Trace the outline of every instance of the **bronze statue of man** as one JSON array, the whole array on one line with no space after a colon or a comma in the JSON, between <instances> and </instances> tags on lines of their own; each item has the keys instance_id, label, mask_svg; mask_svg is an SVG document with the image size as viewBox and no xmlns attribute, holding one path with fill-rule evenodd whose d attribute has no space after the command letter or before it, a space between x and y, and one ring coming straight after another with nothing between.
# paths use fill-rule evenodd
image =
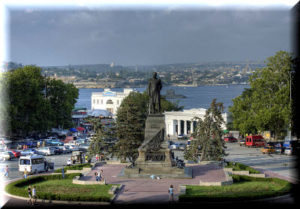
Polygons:
<instances>
[{"instance_id":1,"label":"bronze statue of man","mask_svg":"<svg viewBox=\"0 0 300 209\"><path fill-rule=\"evenodd\" d=\"M160 91L162 88L162 84L161 79L159 79L157 78L157 74L155 71L153 74L153 78L149 79L148 87L147 91L149 96L149 114L151 114L160 113L161 111L160 95ZM159 107L156 107L157 106Z\"/></svg>"}]
</instances>

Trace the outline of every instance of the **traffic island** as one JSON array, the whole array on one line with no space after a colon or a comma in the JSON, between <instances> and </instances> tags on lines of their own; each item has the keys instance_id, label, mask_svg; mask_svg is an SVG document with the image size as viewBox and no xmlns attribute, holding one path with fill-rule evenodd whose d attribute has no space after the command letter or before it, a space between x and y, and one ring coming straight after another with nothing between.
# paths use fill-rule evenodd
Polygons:
<instances>
[{"instance_id":1,"label":"traffic island","mask_svg":"<svg viewBox=\"0 0 300 209\"><path fill-rule=\"evenodd\" d=\"M64 179L61 174L54 175L50 175L34 176L27 179L22 179L9 183L5 188L6 195L16 198L28 200L28 195L27 188L35 186L37 195L37 202L48 202L66 204L110 204L115 197L115 193L117 192L120 185L102 184L104 185L89 185L73 184L72 182L75 177L80 175L80 173L76 173L72 174L65 174Z\"/></svg>"},{"instance_id":2,"label":"traffic island","mask_svg":"<svg viewBox=\"0 0 300 209\"><path fill-rule=\"evenodd\" d=\"M291 193L292 184L288 181L276 178L258 178L247 176L236 175L232 175L233 183L232 185L220 186L207 186L185 185L180 185L180 189L179 202L235 202L248 201L268 198L282 196Z\"/></svg>"}]
</instances>

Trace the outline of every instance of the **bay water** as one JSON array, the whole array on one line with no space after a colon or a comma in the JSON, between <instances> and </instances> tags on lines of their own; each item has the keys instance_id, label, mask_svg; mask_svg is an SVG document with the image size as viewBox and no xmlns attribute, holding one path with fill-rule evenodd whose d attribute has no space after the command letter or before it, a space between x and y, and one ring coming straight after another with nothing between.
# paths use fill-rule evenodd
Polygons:
<instances>
[{"instance_id":1,"label":"bay water","mask_svg":"<svg viewBox=\"0 0 300 209\"><path fill-rule=\"evenodd\" d=\"M190 87L168 86L163 87L161 91L161 95L165 95L167 90L172 89L175 91L175 94L180 94L186 96L186 98L168 99L170 101L174 102L178 102L179 106L184 106L184 109L199 108L203 108L208 109L213 99L216 98L218 102L222 102L225 108L225 112L228 112L228 107L233 105L232 99L233 99L241 94L245 88L249 88L249 85L218 85L216 86L206 86ZM84 107L90 110L91 108L91 96L92 92L102 92L105 90L100 88L101 89L79 89L79 97L74 107ZM146 87L142 88L133 88L140 92L144 92L146 89ZM121 88L113 88L110 90L115 91L121 92L124 90Z\"/></svg>"}]
</instances>

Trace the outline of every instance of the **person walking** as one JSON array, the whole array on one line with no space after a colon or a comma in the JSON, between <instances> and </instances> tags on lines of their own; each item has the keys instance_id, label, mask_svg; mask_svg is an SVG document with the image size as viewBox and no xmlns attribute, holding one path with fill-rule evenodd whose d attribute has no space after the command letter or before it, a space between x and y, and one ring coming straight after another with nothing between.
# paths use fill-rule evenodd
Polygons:
<instances>
[{"instance_id":1,"label":"person walking","mask_svg":"<svg viewBox=\"0 0 300 209\"><path fill-rule=\"evenodd\" d=\"M32 204L32 196L31 187L29 186L27 190L28 191L29 201L28 199L28 204Z\"/></svg>"},{"instance_id":2,"label":"person walking","mask_svg":"<svg viewBox=\"0 0 300 209\"><path fill-rule=\"evenodd\" d=\"M9 169L7 164L6 166L4 176L7 177L8 177Z\"/></svg>"},{"instance_id":3,"label":"person walking","mask_svg":"<svg viewBox=\"0 0 300 209\"><path fill-rule=\"evenodd\" d=\"M65 167L62 167L62 176L63 180L65 176L64 173L65 175L64 168Z\"/></svg>"},{"instance_id":4,"label":"person walking","mask_svg":"<svg viewBox=\"0 0 300 209\"><path fill-rule=\"evenodd\" d=\"M94 173L96 181L99 181L98 177L98 173L96 172Z\"/></svg>"},{"instance_id":5,"label":"person walking","mask_svg":"<svg viewBox=\"0 0 300 209\"><path fill-rule=\"evenodd\" d=\"M101 168L100 173L100 181L103 180L104 180L103 168L102 170Z\"/></svg>"},{"instance_id":6,"label":"person walking","mask_svg":"<svg viewBox=\"0 0 300 209\"><path fill-rule=\"evenodd\" d=\"M32 203L33 205L36 204L37 197L36 194L36 188L37 187L33 186L32 193L32 199L33 197Z\"/></svg>"},{"instance_id":7,"label":"person walking","mask_svg":"<svg viewBox=\"0 0 300 209\"><path fill-rule=\"evenodd\" d=\"M102 178L101 172L99 172L97 173L98 179L99 182L100 180L101 182Z\"/></svg>"},{"instance_id":8,"label":"person walking","mask_svg":"<svg viewBox=\"0 0 300 209\"><path fill-rule=\"evenodd\" d=\"M168 192L169 194L169 201L172 202L174 201L174 192L173 185L170 185Z\"/></svg>"},{"instance_id":9,"label":"person walking","mask_svg":"<svg viewBox=\"0 0 300 209\"><path fill-rule=\"evenodd\" d=\"M27 179L28 172L26 168L25 167L24 174L24 179Z\"/></svg>"}]
</instances>

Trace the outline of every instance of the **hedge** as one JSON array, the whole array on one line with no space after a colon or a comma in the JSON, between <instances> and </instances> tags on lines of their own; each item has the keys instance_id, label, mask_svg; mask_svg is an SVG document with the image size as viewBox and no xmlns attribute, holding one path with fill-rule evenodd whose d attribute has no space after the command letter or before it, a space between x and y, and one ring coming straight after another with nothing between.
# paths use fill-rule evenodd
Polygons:
<instances>
[{"instance_id":1,"label":"hedge","mask_svg":"<svg viewBox=\"0 0 300 209\"><path fill-rule=\"evenodd\" d=\"M233 185L228 185L219 187L215 187L216 191L222 190L222 187L230 187L236 184L242 184L246 182L255 182L253 183L262 182L267 182L271 184L278 184L281 188L277 190L262 191L254 192L247 192L246 189L247 185L245 185L245 191L237 191L237 193L221 193L210 191L208 187L203 187L202 185L204 195L203 196L193 193L191 189L187 187L186 194L180 195L178 200L181 202L197 202L201 201L214 202L221 202L230 201L232 202L245 201L272 197L284 195L290 193L292 186L292 184L288 181L276 178L259 178L241 175L232 175L233 181ZM200 186L192 186L195 187L202 187Z\"/></svg>"},{"instance_id":2,"label":"hedge","mask_svg":"<svg viewBox=\"0 0 300 209\"><path fill-rule=\"evenodd\" d=\"M258 174L262 173L250 167L240 163L228 162L226 168L233 168L233 171L249 171L250 174Z\"/></svg>"},{"instance_id":3,"label":"hedge","mask_svg":"<svg viewBox=\"0 0 300 209\"><path fill-rule=\"evenodd\" d=\"M90 168L93 166L89 163L84 163L86 164L81 164L69 166L65 166L64 169L65 173L67 170L82 170L84 168ZM60 173L62 172L62 168L55 170L54 173Z\"/></svg>"},{"instance_id":4,"label":"hedge","mask_svg":"<svg viewBox=\"0 0 300 209\"><path fill-rule=\"evenodd\" d=\"M27 186L42 182L48 180L57 180L62 179L62 175L57 174L59 175L51 175L35 176L13 182L9 184L5 187L5 191L10 194L17 196L26 197L28 197L27 189L24 189L25 186ZM83 196L79 194L66 193L62 194L44 193L40 190L37 195L38 200L39 199L55 200L76 201L98 201L109 202L110 200L111 195L107 194L100 196ZM63 180L70 179L70 180L77 176L82 175L79 173L73 173L71 174L65 174L65 176ZM110 185L96 185L99 186L103 186L108 188L108 189L112 186ZM79 185L83 187L88 185Z\"/></svg>"}]
</instances>

